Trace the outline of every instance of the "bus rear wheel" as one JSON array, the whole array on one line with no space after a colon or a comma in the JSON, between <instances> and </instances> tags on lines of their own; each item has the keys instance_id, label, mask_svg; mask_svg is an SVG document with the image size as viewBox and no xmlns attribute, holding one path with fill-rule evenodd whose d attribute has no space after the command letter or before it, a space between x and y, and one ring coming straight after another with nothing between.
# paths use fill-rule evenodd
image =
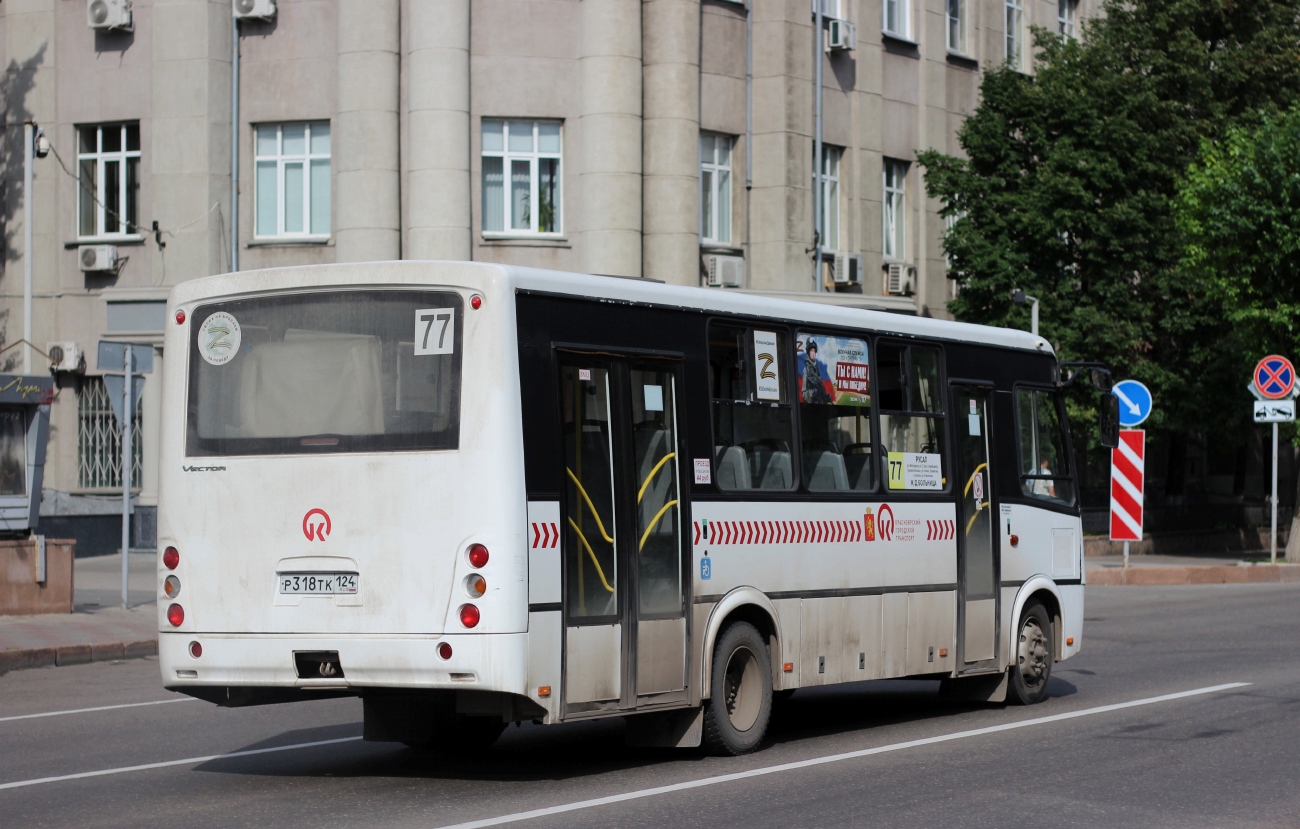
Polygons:
<instances>
[{"instance_id":1,"label":"bus rear wheel","mask_svg":"<svg viewBox=\"0 0 1300 829\"><path fill-rule=\"evenodd\" d=\"M751 624L739 622L726 627L715 647L710 685L711 696L704 704L703 746L708 753L720 756L737 756L752 752L760 746L770 720L773 697L770 655L764 638Z\"/></svg>"},{"instance_id":2,"label":"bus rear wheel","mask_svg":"<svg viewBox=\"0 0 1300 829\"><path fill-rule=\"evenodd\" d=\"M1040 702L1047 697L1047 687L1054 659L1053 648L1053 634L1050 616L1042 603L1035 601L1025 607L1020 620L1016 642L1015 661L1009 669L1010 675L1008 701L1015 704L1028 705Z\"/></svg>"}]
</instances>

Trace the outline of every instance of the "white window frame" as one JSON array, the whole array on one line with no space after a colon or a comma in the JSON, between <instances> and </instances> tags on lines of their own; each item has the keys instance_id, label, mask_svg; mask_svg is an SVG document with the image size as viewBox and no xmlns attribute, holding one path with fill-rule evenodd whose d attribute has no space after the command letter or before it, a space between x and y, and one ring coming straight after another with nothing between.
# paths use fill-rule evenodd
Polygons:
<instances>
[{"instance_id":1,"label":"white window frame","mask_svg":"<svg viewBox=\"0 0 1300 829\"><path fill-rule=\"evenodd\" d=\"M1004 38L1006 63L1013 68L1023 72L1025 68L1026 51L1025 47L1024 0L1004 0L1005 13L1004 18L1005 34Z\"/></svg>"},{"instance_id":2,"label":"white window frame","mask_svg":"<svg viewBox=\"0 0 1300 829\"><path fill-rule=\"evenodd\" d=\"M331 179L333 174L332 161L333 133L330 134L330 151L312 153L312 130L323 125L328 129L331 124L327 121L289 121L291 122L257 124L254 129L253 194L253 220L254 238L258 240L284 239L310 241L328 241L330 233L312 233L311 165L313 161L329 161ZM259 162L276 162L276 228L273 234L258 234L260 205L258 176ZM303 202L302 231L285 231L285 172L287 164L301 164L303 169ZM283 131L286 126L304 126L304 154L286 155L283 150ZM276 129L276 152L272 155L258 154L258 132L265 129ZM332 204L327 204L326 224L332 230Z\"/></svg>"},{"instance_id":3,"label":"white window frame","mask_svg":"<svg viewBox=\"0 0 1300 829\"><path fill-rule=\"evenodd\" d=\"M885 260L901 262L906 261L906 180L910 165L905 161L885 158L882 167L882 255Z\"/></svg>"},{"instance_id":4,"label":"white window frame","mask_svg":"<svg viewBox=\"0 0 1300 829\"><path fill-rule=\"evenodd\" d=\"M968 13L967 0L945 0L945 31L946 47L948 51L962 55L968 54Z\"/></svg>"},{"instance_id":5,"label":"white window frame","mask_svg":"<svg viewBox=\"0 0 1300 829\"><path fill-rule=\"evenodd\" d=\"M824 18L839 19L847 19L843 12L843 6L844 0L813 0L813 4L814 12L820 1L822 12Z\"/></svg>"},{"instance_id":6,"label":"white window frame","mask_svg":"<svg viewBox=\"0 0 1300 829\"><path fill-rule=\"evenodd\" d=\"M481 159L502 158L502 230L492 231L486 229L486 216L480 216L480 224L484 238L531 236L547 238L563 237L563 170L564 124L559 119L515 119L513 118L483 118L482 124L502 123L502 147L500 151L483 149L480 139ZM541 210L529 210L529 228L512 228L512 202L510 184L512 162L522 160L529 161L529 205L539 204L540 163L541 159L555 159L556 171L554 230L543 232L539 230ZM532 134L532 151L511 151L509 141L511 124L529 123ZM539 127L543 124L559 125L560 150L555 152L544 152L539 149ZM480 210L485 208L485 194L480 192Z\"/></svg>"},{"instance_id":7,"label":"white window frame","mask_svg":"<svg viewBox=\"0 0 1300 829\"><path fill-rule=\"evenodd\" d=\"M911 0L882 0L882 31L887 35L906 40L911 40L910 16L911 6ZM891 28L889 22L890 11L891 7L895 10L896 26Z\"/></svg>"},{"instance_id":8,"label":"white window frame","mask_svg":"<svg viewBox=\"0 0 1300 829\"><path fill-rule=\"evenodd\" d=\"M820 216L822 224L820 236L823 250L830 251L838 251L842 249L842 217L840 191L840 166L844 149L833 145L823 144L823 154L821 166L822 179L820 192L821 206ZM829 220L831 216L835 217L833 223Z\"/></svg>"},{"instance_id":9,"label":"white window frame","mask_svg":"<svg viewBox=\"0 0 1300 829\"><path fill-rule=\"evenodd\" d=\"M1078 0L1058 0L1058 34L1074 40L1077 36Z\"/></svg>"},{"instance_id":10,"label":"white window frame","mask_svg":"<svg viewBox=\"0 0 1300 829\"><path fill-rule=\"evenodd\" d=\"M137 216L134 222L128 215L127 197L129 176L128 168L133 159L136 167L136 209L138 214L140 179L139 169L141 149L127 150L128 127L135 126L139 140L139 122L123 122L111 124L77 126L77 139L78 200L75 220L77 239L82 240L140 238ZM120 166L118 193L111 195L106 193L106 165L116 161ZM81 224L82 207L86 199L93 199L94 221L94 233L84 233ZM87 162L95 164L95 191L92 195L80 180L82 165ZM115 152L103 152L103 138L105 130L120 130L120 150ZM95 130L95 151L81 152L82 130ZM117 217L117 230L110 230L110 211Z\"/></svg>"},{"instance_id":11,"label":"white window frame","mask_svg":"<svg viewBox=\"0 0 1300 829\"><path fill-rule=\"evenodd\" d=\"M712 133L702 133L700 137L701 199L700 232L701 242L707 244L732 245L732 228L734 216L732 198L734 177L731 162L734 150L734 139L730 136ZM708 210L703 196L706 186L709 191ZM721 155L720 148L726 147L725 160L720 160Z\"/></svg>"}]
</instances>

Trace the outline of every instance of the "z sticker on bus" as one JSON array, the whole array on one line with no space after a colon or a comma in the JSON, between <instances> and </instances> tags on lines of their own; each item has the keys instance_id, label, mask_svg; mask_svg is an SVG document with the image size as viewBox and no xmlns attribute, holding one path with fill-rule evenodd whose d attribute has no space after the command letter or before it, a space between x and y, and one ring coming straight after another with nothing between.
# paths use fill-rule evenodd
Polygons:
<instances>
[{"instance_id":1,"label":"z sticker on bus","mask_svg":"<svg viewBox=\"0 0 1300 829\"><path fill-rule=\"evenodd\" d=\"M242 339L240 324L231 314L224 312L215 312L206 319L200 328L198 335L198 345L200 353L204 360L210 364L219 366L229 362L238 354Z\"/></svg>"},{"instance_id":2,"label":"z sticker on bus","mask_svg":"<svg viewBox=\"0 0 1300 829\"><path fill-rule=\"evenodd\" d=\"M414 355L434 355L454 353L454 335L455 313L453 308L433 308L416 310L415 318Z\"/></svg>"}]
</instances>

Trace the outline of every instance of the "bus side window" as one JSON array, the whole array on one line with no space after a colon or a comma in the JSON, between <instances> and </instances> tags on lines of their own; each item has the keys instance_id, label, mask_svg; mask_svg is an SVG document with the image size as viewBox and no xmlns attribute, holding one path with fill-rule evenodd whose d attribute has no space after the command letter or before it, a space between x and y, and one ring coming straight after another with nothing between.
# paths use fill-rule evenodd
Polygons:
<instances>
[{"instance_id":1,"label":"bus side window","mask_svg":"<svg viewBox=\"0 0 1300 829\"><path fill-rule=\"evenodd\" d=\"M923 489L946 489L947 479L946 459L943 455L944 409L939 367L940 355L938 349L930 347L884 343L878 347L877 372L879 379L878 397L881 407L879 456L890 491L913 488L903 473L909 460L903 455L928 455L934 458L910 460L938 461L942 475L938 486L929 478ZM894 460L892 476L889 461Z\"/></svg>"},{"instance_id":2,"label":"bus side window","mask_svg":"<svg viewBox=\"0 0 1300 829\"><path fill-rule=\"evenodd\" d=\"M723 490L788 490L794 487L792 442L793 428L791 395L785 369L791 363L783 357L788 351L788 336L783 332L770 329L737 327L714 323L709 329L709 371L711 384L715 481Z\"/></svg>"},{"instance_id":3,"label":"bus side window","mask_svg":"<svg viewBox=\"0 0 1300 829\"><path fill-rule=\"evenodd\" d=\"M1016 398L1021 490L1025 496L1071 506L1075 503L1074 482L1065 445L1060 408L1062 403L1058 394L1044 390L1017 388Z\"/></svg>"},{"instance_id":4,"label":"bus side window","mask_svg":"<svg viewBox=\"0 0 1300 829\"><path fill-rule=\"evenodd\" d=\"M872 401L870 385L868 344L865 339L800 332L796 336L795 375L798 392L804 479L809 491L869 491L875 488L876 467L871 459L873 455L870 416Z\"/></svg>"}]
</instances>

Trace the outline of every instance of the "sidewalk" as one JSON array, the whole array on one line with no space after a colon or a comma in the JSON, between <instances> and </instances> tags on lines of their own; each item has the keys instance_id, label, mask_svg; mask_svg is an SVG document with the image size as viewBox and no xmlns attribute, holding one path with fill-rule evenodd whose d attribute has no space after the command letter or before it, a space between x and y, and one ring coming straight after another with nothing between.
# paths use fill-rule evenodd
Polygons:
<instances>
[{"instance_id":1,"label":"sidewalk","mask_svg":"<svg viewBox=\"0 0 1300 829\"><path fill-rule=\"evenodd\" d=\"M154 589L156 574L155 553L131 554L130 608L121 608L121 555L78 559L74 561L74 612L70 614L49 614L29 616L0 616L0 675L11 669L83 663L154 655L157 651L157 606Z\"/></svg>"},{"instance_id":2,"label":"sidewalk","mask_svg":"<svg viewBox=\"0 0 1300 829\"><path fill-rule=\"evenodd\" d=\"M1260 553L1229 555L1202 554L1188 555L1165 555L1159 554L1129 555L1129 568L1125 569L1122 555L1085 556L1086 584L1093 586L1141 585L1171 585L1300 582L1300 565L1286 563L1280 555L1276 565L1270 564L1267 551Z\"/></svg>"}]
</instances>

